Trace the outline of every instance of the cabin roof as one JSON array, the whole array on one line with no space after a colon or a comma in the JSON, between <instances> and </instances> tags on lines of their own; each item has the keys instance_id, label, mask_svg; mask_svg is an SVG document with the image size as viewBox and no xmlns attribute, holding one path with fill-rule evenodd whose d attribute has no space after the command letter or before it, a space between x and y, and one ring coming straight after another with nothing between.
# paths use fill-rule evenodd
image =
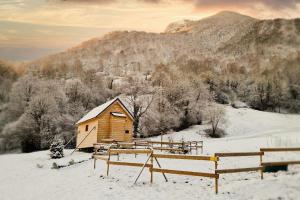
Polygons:
<instances>
[{"instance_id":1,"label":"cabin roof","mask_svg":"<svg viewBox=\"0 0 300 200\"><path fill-rule=\"evenodd\" d=\"M118 101L125 110L126 111L127 111L131 119L133 119L132 113L129 111L119 97L117 97L95 108L90 111L84 116L76 123L77 125L81 123L89 120L95 118L103 112L111 105L115 102Z\"/></svg>"}]
</instances>

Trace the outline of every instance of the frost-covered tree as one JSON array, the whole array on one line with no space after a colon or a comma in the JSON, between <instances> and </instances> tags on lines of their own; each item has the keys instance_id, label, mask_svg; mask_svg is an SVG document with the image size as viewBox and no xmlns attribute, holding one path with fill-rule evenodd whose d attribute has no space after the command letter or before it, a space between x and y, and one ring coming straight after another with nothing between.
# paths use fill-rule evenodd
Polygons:
<instances>
[{"instance_id":1,"label":"frost-covered tree","mask_svg":"<svg viewBox=\"0 0 300 200\"><path fill-rule=\"evenodd\" d=\"M26 123L31 127L33 135L36 139L40 146L39 149L45 148L49 145L49 141L56 135L57 131L57 126L59 119L60 121L60 116L57 105L53 97L49 95L38 95L32 99L28 108L24 114L23 119L24 123Z\"/></svg>"},{"instance_id":2,"label":"frost-covered tree","mask_svg":"<svg viewBox=\"0 0 300 200\"><path fill-rule=\"evenodd\" d=\"M55 138L51 144L50 147L50 158L55 159L61 158L64 157L64 147L63 140Z\"/></svg>"},{"instance_id":3,"label":"frost-covered tree","mask_svg":"<svg viewBox=\"0 0 300 200\"><path fill-rule=\"evenodd\" d=\"M152 103L154 98L154 93L153 89L149 84L147 81L131 78L129 80L128 78L128 83L122 87L123 89L124 87L123 92L126 96L126 100L131 108L134 120L133 124L134 130L133 129L134 137L138 137L136 136L141 133L140 128L140 121L142 117L146 114Z\"/></svg>"},{"instance_id":4,"label":"frost-covered tree","mask_svg":"<svg viewBox=\"0 0 300 200\"><path fill-rule=\"evenodd\" d=\"M8 110L7 114L11 119L15 119L19 117L23 114L31 99L38 91L39 86L39 82L35 77L30 74L26 75L25 75L19 79L18 80L18 81L13 84L9 97L10 100L8 106Z\"/></svg>"}]
</instances>

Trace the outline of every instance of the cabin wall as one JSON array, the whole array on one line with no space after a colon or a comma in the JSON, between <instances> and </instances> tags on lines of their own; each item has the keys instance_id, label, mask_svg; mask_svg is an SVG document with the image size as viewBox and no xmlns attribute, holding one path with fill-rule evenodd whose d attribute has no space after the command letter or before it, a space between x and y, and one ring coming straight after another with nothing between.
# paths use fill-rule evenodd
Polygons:
<instances>
[{"instance_id":1,"label":"cabin wall","mask_svg":"<svg viewBox=\"0 0 300 200\"><path fill-rule=\"evenodd\" d=\"M97 143L98 122L98 120L97 119L93 119L82 123L77 127L77 133L76 146L84 139L84 140L80 145L78 148L84 148L93 147L93 144L96 143ZM87 135L93 128L94 127L96 127L88 136ZM88 131L84 130L86 129L86 125L88 125ZM86 140L85 137L87 136Z\"/></svg>"},{"instance_id":2,"label":"cabin wall","mask_svg":"<svg viewBox=\"0 0 300 200\"><path fill-rule=\"evenodd\" d=\"M114 139L124 141L132 141L133 127L133 122L129 115L127 113L118 102L116 102L113 104L98 117L98 128L99 126L98 133L98 141L99 143L101 139ZM111 115L111 112L117 112L122 113L126 115L126 119L122 117L115 117ZM129 130L129 133L125 133L125 130ZM123 129L124 131L122 132L119 131Z\"/></svg>"},{"instance_id":3,"label":"cabin wall","mask_svg":"<svg viewBox=\"0 0 300 200\"><path fill-rule=\"evenodd\" d=\"M131 142L133 134L133 121L127 113L120 104L120 103L116 101L103 112L96 118L82 123L78 125L77 130L77 136L76 145L78 145L95 125L96 129L91 132L78 148L84 148L93 147L93 144L98 142L102 139L113 139L121 141ZM110 112L117 112L125 114L127 118L121 117L112 116ZM89 130L85 132L86 125L89 125ZM124 133L127 129L130 133Z\"/></svg>"}]
</instances>

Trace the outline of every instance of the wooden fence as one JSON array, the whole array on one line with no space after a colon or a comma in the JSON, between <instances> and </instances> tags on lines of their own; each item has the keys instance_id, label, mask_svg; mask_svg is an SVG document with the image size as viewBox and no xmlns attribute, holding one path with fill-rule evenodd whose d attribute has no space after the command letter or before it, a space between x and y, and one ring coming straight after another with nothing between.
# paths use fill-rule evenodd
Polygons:
<instances>
[{"instance_id":1,"label":"wooden fence","mask_svg":"<svg viewBox=\"0 0 300 200\"><path fill-rule=\"evenodd\" d=\"M215 173L198 172L192 171L186 171L169 169L161 168L160 164L159 167L160 168L151 168L152 172L158 172L170 174L184 175L193 176L198 176L210 178L214 178L215 180L215 192L218 193L218 183L219 175ZM218 160L218 158L213 156L201 156L195 155L169 154L154 154L156 153L152 154L152 157L157 160L158 158L167 159L187 160L191 160L206 161L215 162L215 164Z\"/></svg>"},{"instance_id":2,"label":"wooden fence","mask_svg":"<svg viewBox=\"0 0 300 200\"><path fill-rule=\"evenodd\" d=\"M123 149L148 149L152 148L153 150L166 151L172 152L185 153L184 154L188 152L192 153L192 150L195 150L197 155L198 154L198 150L201 149L201 155L203 152L203 141L190 141L182 142L164 141L160 141L140 140L136 140L132 142L123 142L110 139L102 139L100 143L95 143L94 146L95 154L98 150L102 148L103 149L108 150L109 147L114 148ZM137 155L136 153L135 156Z\"/></svg>"},{"instance_id":3,"label":"wooden fence","mask_svg":"<svg viewBox=\"0 0 300 200\"><path fill-rule=\"evenodd\" d=\"M269 152L269 153L280 152L292 152L299 151L300 153L300 148L261 148L260 151L264 153ZM289 165L300 164L300 160L297 160L293 161L287 161L271 162L261 162L261 164L263 167L274 166Z\"/></svg>"},{"instance_id":4,"label":"wooden fence","mask_svg":"<svg viewBox=\"0 0 300 200\"><path fill-rule=\"evenodd\" d=\"M153 183L153 173L156 172L162 173L166 181L168 180L165 174L172 174L194 176L198 176L210 178L215 178L215 193L218 194L218 181L221 174L235 173L244 172L256 171L260 171L261 180L263 177L263 171L266 166L274 166L285 165L300 164L300 160L291 161L269 162L263 162L263 157L266 152L278 152L299 151L300 153L300 148L261 148L259 152L242 152L220 153L215 153L214 156L191 155L175 154L156 154L152 148L148 149L113 149L109 148L108 153L108 157L105 157L94 154L94 167L95 169L97 159L106 161L107 165L107 176L109 172L110 165L115 165L135 167L140 167L142 168L135 181L136 183L144 169L144 168L148 168L150 173L150 182ZM177 170L162 168L158 160L159 159L167 159L186 160L190 160L207 161L214 162L215 166L215 170L211 173L190 171ZM220 158L231 157L237 157L241 159L240 157L255 157L255 156L259 157L259 166L255 167L236 168L218 169ZM121 154L148 154L147 160L143 163L138 163L115 161L111 161L111 155L118 155ZM158 167L154 167L154 161L156 162Z\"/></svg>"},{"instance_id":5,"label":"wooden fence","mask_svg":"<svg viewBox=\"0 0 300 200\"><path fill-rule=\"evenodd\" d=\"M218 165L218 163L216 163L215 168L215 172L218 174L237 173L241 172L260 171L261 177L262 180L263 178L263 168L261 164L262 162L262 157L264 154L264 152L233 152L231 153L215 153L215 156L219 158L223 157L240 157L259 156L260 160L260 165L256 167L239 168L221 169L217 169Z\"/></svg>"}]
</instances>

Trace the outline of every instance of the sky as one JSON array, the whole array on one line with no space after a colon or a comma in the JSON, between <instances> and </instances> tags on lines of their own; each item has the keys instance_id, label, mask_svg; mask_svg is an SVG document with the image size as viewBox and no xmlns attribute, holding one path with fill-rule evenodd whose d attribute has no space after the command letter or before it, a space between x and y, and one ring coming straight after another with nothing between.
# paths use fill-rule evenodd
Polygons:
<instances>
[{"instance_id":1,"label":"sky","mask_svg":"<svg viewBox=\"0 0 300 200\"><path fill-rule=\"evenodd\" d=\"M100 37L107 33L117 30L134 30L152 32L163 32L168 24L177 21L185 19L198 20L224 10L229 10L237 12L261 19L284 18L293 18L300 17L300 0L0 0L0 58L18 61L24 61L33 59L50 54L62 51L77 45L86 40L96 37Z\"/></svg>"}]
</instances>

